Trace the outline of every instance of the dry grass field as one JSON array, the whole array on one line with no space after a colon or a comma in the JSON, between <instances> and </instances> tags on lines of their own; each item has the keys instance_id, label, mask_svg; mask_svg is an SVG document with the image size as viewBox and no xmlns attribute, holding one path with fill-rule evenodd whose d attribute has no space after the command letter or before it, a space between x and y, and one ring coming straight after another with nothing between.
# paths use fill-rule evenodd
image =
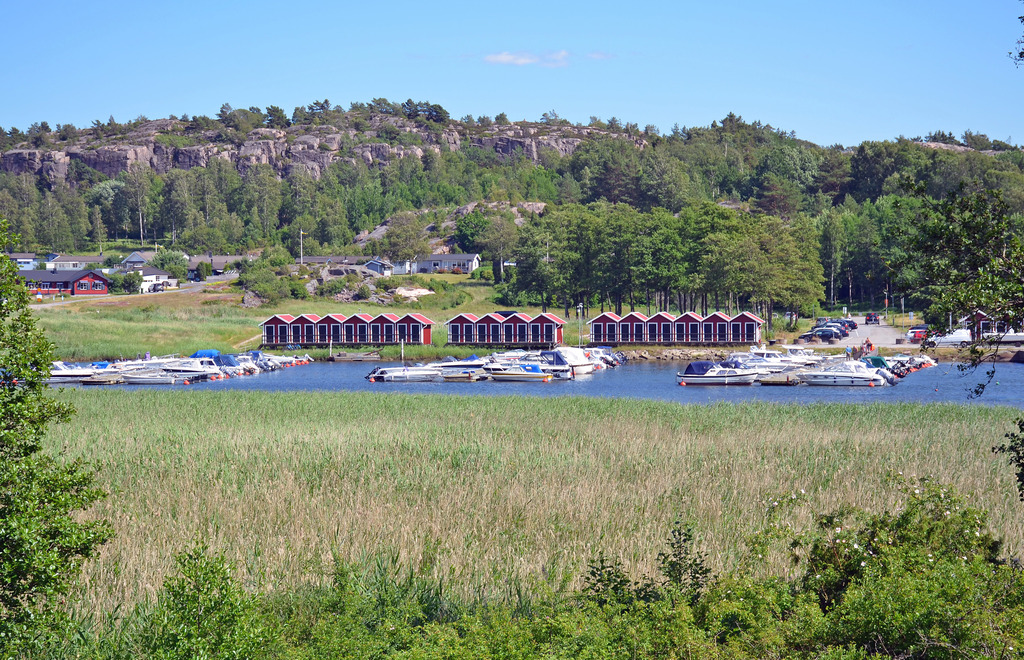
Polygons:
<instances>
[{"instance_id":1,"label":"dry grass field","mask_svg":"<svg viewBox=\"0 0 1024 660\"><path fill-rule=\"evenodd\" d=\"M992 512L992 525L1014 555L1024 550L1024 506L1018 504L1012 470L990 451L1020 411L982 406L858 405L773 406L761 404L698 406L631 400L437 397L367 393L299 393L64 390L60 395L79 409L71 423L50 429L49 450L94 462L109 496L92 514L112 520L117 536L85 570L84 607L103 612L151 598L173 564L173 556L199 538L229 554L250 590L273 591L326 580L336 560L359 562L396 555L404 564L446 576L452 586L471 596L496 596L513 584L576 581L598 552L620 557L629 568L649 572L675 518L692 521L716 568L734 565L748 535L761 526L769 502L796 494L806 500L791 520L796 526L809 524L811 511L824 512L846 503L873 509L891 505L897 497L885 484L889 473L934 477L970 494L973 503ZM775 569L786 570L780 554Z\"/></svg>"}]
</instances>

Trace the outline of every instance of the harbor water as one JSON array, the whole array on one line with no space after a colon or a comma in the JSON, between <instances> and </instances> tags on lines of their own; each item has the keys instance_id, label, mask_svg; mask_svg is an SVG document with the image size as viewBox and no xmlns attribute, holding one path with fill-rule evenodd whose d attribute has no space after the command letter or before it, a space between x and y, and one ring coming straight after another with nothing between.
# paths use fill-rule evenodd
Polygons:
<instances>
[{"instance_id":1,"label":"harbor water","mask_svg":"<svg viewBox=\"0 0 1024 660\"><path fill-rule=\"evenodd\" d=\"M870 403L879 402L952 403L1024 407L1024 364L996 364L995 374L980 397L971 396L975 386L987 380L987 367L964 373L956 364L944 363L909 374L892 387L770 386L678 386L675 375L685 364L662 361L632 361L620 367L604 370L569 381L554 381L545 383L499 382L370 382L364 378L375 366L402 366L396 363L342 363L316 362L273 372L182 386L195 391L249 390L268 391L362 391L494 396L507 395L536 396L576 396L651 399L691 404L707 404L719 402L830 403ZM172 386L141 386L150 389Z\"/></svg>"}]
</instances>

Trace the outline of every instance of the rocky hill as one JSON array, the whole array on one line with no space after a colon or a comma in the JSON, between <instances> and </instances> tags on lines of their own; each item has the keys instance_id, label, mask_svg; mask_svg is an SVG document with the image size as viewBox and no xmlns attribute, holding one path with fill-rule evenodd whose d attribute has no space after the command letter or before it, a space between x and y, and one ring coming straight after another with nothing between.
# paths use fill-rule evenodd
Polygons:
<instances>
[{"instance_id":1,"label":"rocky hill","mask_svg":"<svg viewBox=\"0 0 1024 660\"><path fill-rule=\"evenodd\" d=\"M340 161L363 162L369 166L383 166L409 155L421 157L428 152L457 151L471 145L507 157L519 151L533 162L540 162L543 151L550 150L564 156L572 154L584 140L607 136L630 139L641 149L646 143L642 138L592 127L522 123L481 127L452 122L444 128L399 117L378 115L359 123L362 129L329 125L294 125L284 129L259 128L226 139L224 131L194 131L186 121L171 119L146 121L125 134L113 137L98 137L89 129L79 130L71 139L38 148L23 144L0 155L0 171L16 174L27 173L43 177L52 184L67 178L72 163L78 162L109 177L114 177L135 163L142 163L161 175L170 170L207 166L214 158L231 162L242 173L257 164L270 165L281 178L301 169L317 180L332 163Z\"/></svg>"}]
</instances>

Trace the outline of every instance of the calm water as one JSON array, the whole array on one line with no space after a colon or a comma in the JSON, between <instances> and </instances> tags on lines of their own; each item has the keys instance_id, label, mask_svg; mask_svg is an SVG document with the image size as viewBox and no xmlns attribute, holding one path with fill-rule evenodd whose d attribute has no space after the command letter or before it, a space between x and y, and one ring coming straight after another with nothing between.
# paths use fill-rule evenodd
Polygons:
<instances>
[{"instance_id":1,"label":"calm water","mask_svg":"<svg viewBox=\"0 0 1024 660\"><path fill-rule=\"evenodd\" d=\"M911 374L892 387L764 387L757 385L747 387L677 386L674 375L685 365L681 363L634 361L623 366L580 377L574 381L554 381L547 383L480 382L474 383L371 383L363 377L372 369L389 363L335 363L319 362L254 376L194 384L186 387L194 391L247 390L278 391L365 391L476 395L579 396L652 399L690 403L761 401L785 403L835 402L854 403L883 402L945 402L1024 407L1024 365L1002 364L997 366L996 375L982 397L973 399L969 395L971 387L985 379L982 370L965 377L953 364L943 364ZM142 386L152 390L160 386Z\"/></svg>"}]
</instances>

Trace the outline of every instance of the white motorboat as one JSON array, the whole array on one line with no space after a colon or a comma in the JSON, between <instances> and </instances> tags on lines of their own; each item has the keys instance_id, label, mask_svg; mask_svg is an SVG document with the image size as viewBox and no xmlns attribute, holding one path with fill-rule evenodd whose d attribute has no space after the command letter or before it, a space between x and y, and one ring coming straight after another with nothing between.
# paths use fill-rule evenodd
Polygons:
<instances>
[{"instance_id":1,"label":"white motorboat","mask_svg":"<svg viewBox=\"0 0 1024 660\"><path fill-rule=\"evenodd\" d=\"M437 380L442 377L442 370L437 368L422 366L402 366L400 367L378 367L372 370L366 377L370 382L421 382Z\"/></svg>"},{"instance_id":2,"label":"white motorboat","mask_svg":"<svg viewBox=\"0 0 1024 660\"><path fill-rule=\"evenodd\" d=\"M137 385L172 385L180 383L187 379L185 377L161 370L136 370L126 372L121 375L126 384Z\"/></svg>"},{"instance_id":3,"label":"white motorboat","mask_svg":"<svg viewBox=\"0 0 1024 660\"><path fill-rule=\"evenodd\" d=\"M494 361L488 356L480 358L474 355L464 359L459 359L449 356L439 361L427 363L425 366L431 368L437 368L445 371L454 370L460 371L470 369L480 369Z\"/></svg>"},{"instance_id":4,"label":"white motorboat","mask_svg":"<svg viewBox=\"0 0 1024 660\"><path fill-rule=\"evenodd\" d=\"M560 346L555 348L554 352L558 353L570 368L574 375L583 375L595 372L595 364L582 348Z\"/></svg>"},{"instance_id":5,"label":"white motorboat","mask_svg":"<svg viewBox=\"0 0 1024 660\"><path fill-rule=\"evenodd\" d=\"M544 371L539 364L512 364L501 370L494 370L490 371L491 380L500 381L533 382L550 382L554 377L552 374Z\"/></svg>"},{"instance_id":6,"label":"white motorboat","mask_svg":"<svg viewBox=\"0 0 1024 660\"><path fill-rule=\"evenodd\" d=\"M47 382L51 384L68 383L80 382L82 380L96 375L100 370L93 367L82 367L71 365L61 361L54 361L51 367L50 376Z\"/></svg>"},{"instance_id":7,"label":"white motorboat","mask_svg":"<svg viewBox=\"0 0 1024 660\"><path fill-rule=\"evenodd\" d=\"M884 386L888 384L887 380L862 362L849 360L819 369L805 371L800 373L801 381L810 385L833 386L867 386L871 387Z\"/></svg>"},{"instance_id":8,"label":"white motorboat","mask_svg":"<svg viewBox=\"0 0 1024 660\"><path fill-rule=\"evenodd\" d=\"M760 373L756 370L731 367L709 361L695 361L688 364L685 370L677 373L677 382L681 385L753 385Z\"/></svg>"},{"instance_id":9,"label":"white motorboat","mask_svg":"<svg viewBox=\"0 0 1024 660\"><path fill-rule=\"evenodd\" d=\"M207 378L223 375L221 368L216 364L212 358L181 358L181 359L169 362L161 366L164 370L181 376Z\"/></svg>"}]
</instances>

